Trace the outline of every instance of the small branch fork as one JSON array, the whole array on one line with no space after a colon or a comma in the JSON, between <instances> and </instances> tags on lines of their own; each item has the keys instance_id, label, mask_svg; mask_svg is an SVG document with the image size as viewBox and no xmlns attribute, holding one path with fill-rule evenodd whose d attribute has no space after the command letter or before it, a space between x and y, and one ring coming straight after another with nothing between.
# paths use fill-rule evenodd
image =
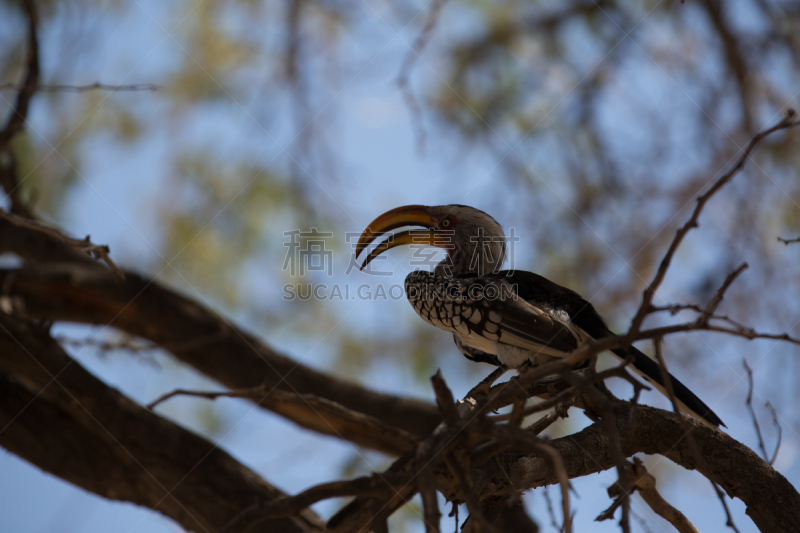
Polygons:
<instances>
[{"instance_id":1,"label":"small branch fork","mask_svg":"<svg viewBox=\"0 0 800 533\"><path fill-rule=\"evenodd\" d=\"M776 446L771 458L769 457L757 417L752 404L752 398L754 390L753 373L746 360L742 360L747 374L748 380L748 393L746 401L746 405L751 416L761 452L764 459L772 466L776 459L781 446L782 434L782 429L777 417L777 413L772 405L767 401L766 406L770 411L777 433L777 441Z\"/></svg>"},{"instance_id":2,"label":"small branch fork","mask_svg":"<svg viewBox=\"0 0 800 533\"><path fill-rule=\"evenodd\" d=\"M426 141L426 133L422 119L422 110L414 95L409 83L410 74L416 61L418 60L431 37L438 20L441 10L447 0L432 0L424 25L411 48L404 58L398 75L397 82L410 113L415 133L417 149L420 154L424 154Z\"/></svg>"},{"instance_id":3,"label":"small branch fork","mask_svg":"<svg viewBox=\"0 0 800 533\"><path fill-rule=\"evenodd\" d=\"M109 256L110 250L109 246L105 245L99 245L92 243L88 235L82 240L69 237L65 235L56 229L48 226L36 220L20 216L0 210L0 219L3 219L15 225L23 227L39 232L44 233L59 240L64 243L82 250L88 255L92 257L96 260L101 260L120 278L125 279L124 273L113 261Z\"/></svg>"},{"instance_id":4,"label":"small branch fork","mask_svg":"<svg viewBox=\"0 0 800 533\"><path fill-rule=\"evenodd\" d=\"M71 246L81 249L95 259L105 262L114 273L124 279L124 272L109 258L109 246L92 244L88 235L83 241L67 237L57 230L49 227L36 220L30 208L25 204L20 196L20 185L17 174L17 160L11 145L12 139L24 129L29 112L32 99L38 90L71 90L79 92L96 89L113 90L153 90L150 86L109 86L96 83L92 85L80 87L62 86L45 86L38 84L41 76L38 30L38 14L34 0L24 0L22 6L28 19L27 58L24 79L20 85L9 84L0 86L0 90L17 90L15 105L0 133L0 183L10 201L10 212L0 210L0 218L19 226L45 233Z\"/></svg>"},{"instance_id":5,"label":"small branch fork","mask_svg":"<svg viewBox=\"0 0 800 533\"><path fill-rule=\"evenodd\" d=\"M598 516L595 520L600 521L612 518L615 510L624 496L635 490L639 493L643 500L660 516L672 524L679 533L700 533L693 524L687 519L683 513L668 503L656 490L656 478L648 473L642 461L635 456L632 463L626 463L630 481L630 486L622 488L618 482L610 487L608 491L609 496L616 499L609 508Z\"/></svg>"},{"instance_id":6,"label":"small branch fork","mask_svg":"<svg viewBox=\"0 0 800 533\"><path fill-rule=\"evenodd\" d=\"M789 109L782 120L775 125L755 135L747 145L734 165L714 182L706 192L697 198L697 203L693 212L688 221L678 230L659 267L654 278L648 287L644 290L641 304L632 321L627 337L633 339L640 330L645 317L653 310L652 300L657 290L663 281L677 249L691 229L698 227L699 216L709 199L731 181L736 174L743 168L750 155L755 148L764 138L777 131L797 126L796 113L793 109Z\"/></svg>"}]
</instances>

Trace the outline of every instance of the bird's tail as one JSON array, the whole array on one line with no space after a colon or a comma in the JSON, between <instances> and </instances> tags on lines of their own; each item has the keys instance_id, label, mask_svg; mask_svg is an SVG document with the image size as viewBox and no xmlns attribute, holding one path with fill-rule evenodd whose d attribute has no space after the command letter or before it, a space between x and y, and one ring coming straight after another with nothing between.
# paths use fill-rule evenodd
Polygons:
<instances>
[{"instance_id":1,"label":"bird's tail","mask_svg":"<svg viewBox=\"0 0 800 533\"><path fill-rule=\"evenodd\" d=\"M669 374L669 378L679 407L681 411L716 427L722 426L726 427L720 418L698 397L675 377ZM634 347L613 350L614 355L623 361L632 353L633 359L631 365L636 372L664 395L669 397L664 382L659 364L655 361Z\"/></svg>"}]
</instances>

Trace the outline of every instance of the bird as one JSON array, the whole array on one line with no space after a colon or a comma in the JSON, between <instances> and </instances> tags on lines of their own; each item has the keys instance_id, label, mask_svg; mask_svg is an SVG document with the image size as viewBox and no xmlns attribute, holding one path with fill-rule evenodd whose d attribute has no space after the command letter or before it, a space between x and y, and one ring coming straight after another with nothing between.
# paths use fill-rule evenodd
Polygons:
<instances>
[{"instance_id":1,"label":"bird","mask_svg":"<svg viewBox=\"0 0 800 533\"><path fill-rule=\"evenodd\" d=\"M434 246L446 250L445 258L430 271L416 269L406 277L404 285L406 296L418 315L429 324L452 333L457 347L466 358L506 369L540 365L564 357L585 342L616 336L593 306L576 292L532 272L517 270L501 270L507 251L507 243L502 226L487 213L470 206L454 204L438 206L409 205L392 209L373 220L361 234L355 249L356 259L381 236L388 235L365 256L361 269L387 250L404 245ZM698 397L675 377L668 374L679 410L713 427L725 426L721 419ZM620 360L629 360L634 371L663 394L669 398L659 364L633 346L610 350ZM425 228L388 233L403 227Z\"/></svg>"}]
</instances>

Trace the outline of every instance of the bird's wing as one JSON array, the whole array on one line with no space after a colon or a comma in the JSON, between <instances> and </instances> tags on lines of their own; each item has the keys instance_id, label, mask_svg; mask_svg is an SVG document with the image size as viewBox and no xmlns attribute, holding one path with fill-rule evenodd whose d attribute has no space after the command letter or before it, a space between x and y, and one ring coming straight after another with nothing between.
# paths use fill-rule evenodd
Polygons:
<instances>
[{"instance_id":1,"label":"bird's wing","mask_svg":"<svg viewBox=\"0 0 800 533\"><path fill-rule=\"evenodd\" d=\"M406 281L406 291L410 301L419 315L428 322L440 328L469 337L477 336L491 343L496 342L535 352L544 349L548 352L563 353L573 351L581 341L579 332L561 317L555 316L521 297L515 291L513 286L504 280L484 277L461 277L455 278L419 271L409 275Z\"/></svg>"},{"instance_id":2,"label":"bird's wing","mask_svg":"<svg viewBox=\"0 0 800 533\"><path fill-rule=\"evenodd\" d=\"M574 326L579 328L594 339L599 339L615 335L606 325L604 321L591 304L575 292L534 273L522 271L505 271L489 276L497 279L501 279L515 286L520 297L553 314L563 316ZM632 361L631 367L639 375L667 396L664 380L658 363L631 345L631 347L611 350L619 360L625 360L630 357ZM675 377L669 374L671 385L682 411L716 426L724 425L720 418L698 397Z\"/></svg>"}]
</instances>

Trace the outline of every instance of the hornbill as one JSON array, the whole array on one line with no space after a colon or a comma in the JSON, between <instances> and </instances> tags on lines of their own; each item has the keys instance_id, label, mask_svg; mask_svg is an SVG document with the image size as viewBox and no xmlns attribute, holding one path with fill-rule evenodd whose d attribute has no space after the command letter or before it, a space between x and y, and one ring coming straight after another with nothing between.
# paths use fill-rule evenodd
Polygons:
<instances>
[{"instance_id":1,"label":"hornbill","mask_svg":"<svg viewBox=\"0 0 800 533\"><path fill-rule=\"evenodd\" d=\"M464 205L429 206L410 205L391 210L376 218L363 232L356 246L356 258L374 241L391 230L408 226L423 226L426 230L408 230L391 234L365 257L362 269L383 252L400 245L423 244L447 249L447 256L430 272L418 270L408 275L405 281L406 295L416 312L427 322L453 334L457 347L470 360L489 363L504 368L518 368L529 364L538 365L567 354L589 339L600 339L614 335L591 304L575 292L534 273L523 271L500 271L506 255L506 239L499 223L483 211ZM714 426L724 425L718 416L680 381L670 375L672 389L682 411ZM621 361L631 357L633 370L667 396L659 364L632 346L611 350Z\"/></svg>"}]
</instances>

